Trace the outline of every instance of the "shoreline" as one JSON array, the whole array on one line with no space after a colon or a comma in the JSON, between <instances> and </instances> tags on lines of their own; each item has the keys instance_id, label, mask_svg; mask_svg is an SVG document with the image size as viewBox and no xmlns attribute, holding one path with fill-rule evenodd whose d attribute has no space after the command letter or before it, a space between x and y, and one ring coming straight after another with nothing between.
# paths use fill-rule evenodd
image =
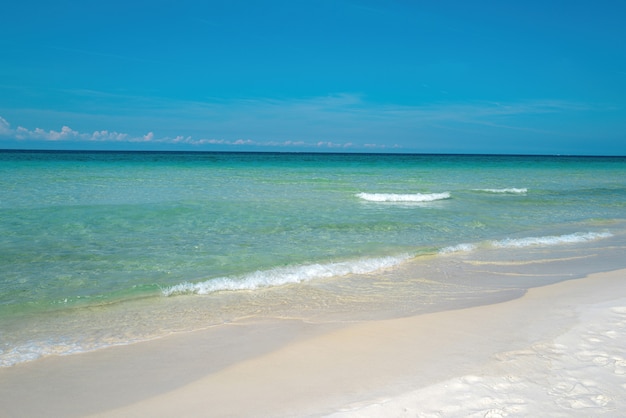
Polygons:
<instances>
[{"instance_id":1,"label":"shoreline","mask_svg":"<svg viewBox=\"0 0 626 418\"><path fill-rule=\"evenodd\" d=\"M485 403L483 390L492 376L513 376L521 386L529 382L507 369L508 365L544 357L547 352L532 351L533 347L552 347L559 338L574 340L583 326L597 325L610 312L621 317L620 328L607 331L614 337L607 342L623 341L626 330L626 268L530 289L523 297L500 303L438 312L397 319L367 321L351 325L316 325L294 320L248 321L131 345L63 357L49 357L0 371L0 412L6 416L60 415L65 416L252 416L314 416L334 414L338 417L399 415L401 411L413 411L420 397L433 400L433 393L444 393L442 385L468 388L463 399L476 395L483 400L485 411L507 410L505 405L499 407ZM622 392L626 387L626 364L623 357L605 353L593 357L590 372L605 370L598 359L613 362L615 383ZM594 415L626 408L625 402L605 394L597 394ZM587 405L585 411L594 406L579 387L580 399L574 399L572 405ZM452 400L444 397L428 406L432 410L444 410ZM563 406L546 394L555 388L538 387L532 390L543 390L548 405ZM508 412L523 411L523 397L515 399L515 408L509 405ZM531 378L536 380L544 369L538 368ZM496 379L493 387L507 387ZM581 381L591 381L593 376L582 376ZM562 409L562 414L581 411ZM557 386L566 396L566 386Z\"/></svg>"}]
</instances>

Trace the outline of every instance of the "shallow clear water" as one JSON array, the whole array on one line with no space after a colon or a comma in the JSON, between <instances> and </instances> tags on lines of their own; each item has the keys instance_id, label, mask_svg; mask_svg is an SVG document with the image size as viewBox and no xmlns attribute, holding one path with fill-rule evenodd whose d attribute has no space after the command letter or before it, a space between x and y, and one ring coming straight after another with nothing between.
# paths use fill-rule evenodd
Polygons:
<instances>
[{"instance_id":1,"label":"shallow clear water","mask_svg":"<svg viewBox=\"0 0 626 418\"><path fill-rule=\"evenodd\" d=\"M346 278L393 268L396 273L417 256L468 251L585 245L622 236L626 210L626 158L576 157L336 154L201 153L0 152L0 357L4 366L52 352L65 353L132 341L275 309L275 302L294 307L303 303L284 289L290 283L311 290L310 282L324 283L324 296L311 296L322 305L336 299L349 300L353 292L374 295L362 300L380 304L380 288L361 286ZM170 319L165 306L177 312L178 319ZM393 287L403 288L402 280L393 279ZM141 321L128 320L131 311Z\"/></svg>"}]
</instances>

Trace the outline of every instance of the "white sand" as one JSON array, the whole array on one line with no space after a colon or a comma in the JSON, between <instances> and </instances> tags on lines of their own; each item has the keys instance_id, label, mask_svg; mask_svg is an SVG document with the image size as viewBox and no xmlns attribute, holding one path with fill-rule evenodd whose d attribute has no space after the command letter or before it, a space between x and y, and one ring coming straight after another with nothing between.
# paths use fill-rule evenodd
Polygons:
<instances>
[{"instance_id":1,"label":"white sand","mask_svg":"<svg viewBox=\"0 0 626 418\"><path fill-rule=\"evenodd\" d=\"M0 416L53 416L160 417L183 416L330 416L334 417L403 416L436 417L459 416L622 416L626 408L626 269L534 289L522 298L503 303L392 320L366 322L324 333L304 327L292 341L279 324L241 324L246 333L231 346L248 350L232 356L225 352L232 334L203 331L162 340L59 358L48 359L0 371Z\"/></svg>"},{"instance_id":2,"label":"white sand","mask_svg":"<svg viewBox=\"0 0 626 418\"><path fill-rule=\"evenodd\" d=\"M580 316L577 324L553 340L541 341L520 349L498 353L477 373L460 376L401 395L359 407L355 407L330 415L334 418L361 417L497 417L516 416L569 417L626 416L626 298L587 307Z\"/></svg>"},{"instance_id":3,"label":"white sand","mask_svg":"<svg viewBox=\"0 0 626 418\"><path fill-rule=\"evenodd\" d=\"M265 355L239 363L172 392L105 414L115 416L304 416L426 416L620 416L626 408L626 271L618 271L531 290L524 298L500 304L387 321L368 322L291 344Z\"/></svg>"}]
</instances>

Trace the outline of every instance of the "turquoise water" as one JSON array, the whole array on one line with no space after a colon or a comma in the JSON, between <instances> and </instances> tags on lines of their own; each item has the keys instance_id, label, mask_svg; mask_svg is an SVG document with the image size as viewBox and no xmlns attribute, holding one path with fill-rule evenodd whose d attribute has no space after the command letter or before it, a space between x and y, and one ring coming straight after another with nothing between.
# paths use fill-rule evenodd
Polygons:
<instances>
[{"instance_id":1,"label":"turquoise water","mask_svg":"<svg viewBox=\"0 0 626 418\"><path fill-rule=\"evenodd\" d=\"M216 307L241 292L267 296L266 290L321 280L341 282L343 277L398 267L418 256L469 251L479 248L518 248L595 243L623 234L623 222L626 218L626 158L612 157L469 156L432 155L216 153L0 152L0 361L5 366L51 353L65 353L158 336L163 317L137 334L130 330L109 329L106 337L90 334L98 325L82 323L97 310L98 320L105 324L129 306L142 314L174 299L190 301L207 294ZM205 315L215 315L215 309L205 305ZM124 327L137 327L124 321Z\"/></svg>"}]
</instances>

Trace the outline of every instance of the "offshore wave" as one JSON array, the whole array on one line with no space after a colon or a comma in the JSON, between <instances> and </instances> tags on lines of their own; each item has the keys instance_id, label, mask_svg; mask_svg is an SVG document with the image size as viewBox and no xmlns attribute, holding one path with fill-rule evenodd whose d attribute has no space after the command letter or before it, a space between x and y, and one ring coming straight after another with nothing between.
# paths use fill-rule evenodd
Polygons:
<instances>
[{"instance_id":1,"label":"offshore wave","mask_svg":"<svg viewBox=\"0 0 626 418\"><path fill-rule=\"evenodd\" d=\"M582 243L611 237L614 235L609 232L579 232L570 234L554 236L531 237L511 239L510 238L496 241L488 241L486 244L487 247L503 248L521 248L535 246L550 246L568 244ZM461 252L472 252L480 246L473 243L463 243L455 245L445 247L439 250L439 254L449 254Z\"/></svg>"},{"instance_id":2,"label":"offshore wave","mask_svg":"<svg viewBox=\"0 0 626 418\"><path fill-rule=\"evenodd\" d=\"M525 194L529 191L528 190L527 188L509 188L495 189L491 189L487 188L489 189L472 189L475 191L483 192L487 193L504 194Z\"/></svg>"},{"instance_id":3,"label":"offshore wave","mask_svg":"<svg viewBox=\"0 0 626 418\"><path fill-rule=\"evenodd\" d=\"M447 199L451 198L451 194L447 191L442 193L424 193L406 194L384 193L358 193L356 196L364 200L374 202L428 202Z\"/></svg>"},{"instance_id":4,"label":"offshore wave","mask_svg":"<svg viewBox=\"0 0 626 418\"><path fill-rule=\"evenodd\" d=\"M270 287L293 283L298 283L317 279L343 276L351 274L365 274L396 266L412 257L407 254L402 255L376 258L366 258L353 261L338 262L322 264L312 264L280 267L268 270L260 271L237 277L223 277L211 279L197 283L185 282L162 289L163 295L170 296L184 294L207 294L220 291L235 290L252 290L263 287Z\"/></svg>"}]
</instances>

